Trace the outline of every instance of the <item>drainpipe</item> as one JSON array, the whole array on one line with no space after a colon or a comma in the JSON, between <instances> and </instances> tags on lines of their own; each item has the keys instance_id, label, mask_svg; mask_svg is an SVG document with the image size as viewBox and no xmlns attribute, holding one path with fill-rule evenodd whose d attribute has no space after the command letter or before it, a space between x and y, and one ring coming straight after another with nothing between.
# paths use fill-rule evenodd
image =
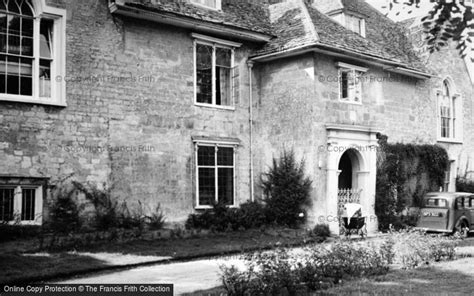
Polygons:
<instances>
[{"instance_id":1,"label":"drainpipe","mask_svg":"<svg viewBox=\"0 0 474 296\"><path fill-rule=\"evenodd\" d=\"M254 195L254 180L253 157L253 107L252 84L252 74L253 62L249 60L247 63L248 68L249 84L249 152L250 160L249 164L250 168L249 167L250 181L250 195L252 203L255 200Z\"/></svg>"}]
</instances>

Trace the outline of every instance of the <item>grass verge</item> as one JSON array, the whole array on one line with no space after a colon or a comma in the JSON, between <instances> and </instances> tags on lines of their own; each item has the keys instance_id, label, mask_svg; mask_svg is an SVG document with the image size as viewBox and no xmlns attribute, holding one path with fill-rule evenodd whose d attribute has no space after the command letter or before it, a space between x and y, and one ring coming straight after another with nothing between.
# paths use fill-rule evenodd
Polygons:
<instances>
[{"instance_id":1,"label":"grass verge","mask_svg":"<svg viewBox=\"0 0 474 296\"><path fill-rule=\"evenodd\" d=\"M187 260L204 257L210 257L228 254L233 254L261 249L270 249L276 246L291 246L324 241L317 237L309 237L305 230L285 229L264 230L257 230L213 234L201 237L178 239L140 240L123 243L118 243L113 241L73 250L68 249L60 252L31 255L37 251L30 247L30 249L15 250L10 247L3 247L0 243L0 261L5 268L0 272L0 283L5 284L29 283L48 280L110 269L123 269L129 266L136 266L138 264L116 265L86 256L67 253L71 251L97 253L117 253L141 256L150 256L171 257L175 260ZM140 265L151 264L152 262L140 264ZM25 253L31 253L25 257Z\"/></svg>"}]
</instances>

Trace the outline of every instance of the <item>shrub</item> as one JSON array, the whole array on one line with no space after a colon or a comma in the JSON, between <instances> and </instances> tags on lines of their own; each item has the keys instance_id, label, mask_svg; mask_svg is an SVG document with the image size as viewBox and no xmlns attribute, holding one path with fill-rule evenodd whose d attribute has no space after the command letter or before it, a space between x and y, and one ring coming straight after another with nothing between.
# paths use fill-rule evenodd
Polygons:
<instances>
[{"instance_id":1,"label":"shrub","mask_svg":"<svg viewBox=\"0 0 474 296\"><path fill-rule=\"evenodd\" d=\"M330 230L328 225L326 224L317 224L313 229L311 233L311 235L319 237L326 238L330 236Z\"/></svg>"},{"instance_id":2,"label":"shrub","mask_svg":"<svg viewBox=\"0 0 474 296\"><path fill-rule=\"evenodd\" d=\"M247 229L258 228L263 226L267 224L267 213L266 215L267 210L263 204L259 202L255 201L248 201L240 206L240 211L239 216L240 220L240 224L243 228Z\"/></svg>"},{"instance_id":3,"label":"shrub","mask_svg":"<svg viewBox=\"0 0 474 296\"><path fill-rule=\"evenodd\" d=\"M40 236L42 231L41 226L25 225L19 225L3 223L0 223L0 242L4 242L27 238L29 239Z\"/></svg>"},{"instance_id":4,"label":"shrub","mask_svg":"<svg viewBox=\"0 0 474 296\"><path fill-rule=\"evenodd\" d=\"M161 209L161 204L157 203L159 204L155 207L154 213L153 211L149 216L146 217L148 226L152 229L157 230L162 229L166 221L165 215L164 214Z\"/></svg>"},{"instance_id":5,"label":"shrub","mask_svg":"<svg viewBox=\"0 0 474 296\"><path fill-rule=\"evenodd\" d=\"M458 192L465 192L474 193L474 181L472 180L470 180L465 177L457 177L456 182L456 188Z\"/></svg>"},{"instance_id":6,"label":"shrub","mask_svg":"<svg viewBox=\"0 0 474 296\"><path fill-rule=\"evenodd\" d=\"M120 221L118 211L118 202L111 199L111 189L103 190L99 189L94 185L87 185L87 186L77 182L73 182L73 185L80 191L84 193L86 198L93 204L95 212L94 222L97 229L101 230L105 230L112 227L119 225Z\"/></svg>"},{"instance_id":7,"label":"shrub","mask_svg":"<svg viewBox=\"0 0 474 296\"><path fill-rule=\"evenodd\" d=\"M185 224L186 229L210 229L213 224L214 226L214 215L212 211L210 210L205 210L205 211L195 214L190 214Z\"/></svg>"},{"instance_id":8,"label":"shrub","mask_svg":"<svg viewBox=\"0 0 474 296\"><path fill-rule=\"evenodd\" d=\"M186 229L209 229L220 232L229 230L248 229L260 227L266 224L267 221L266 216L266 210L265 206L258 202L246 202L239 207L241 208L230 208L223 204L219 203L215 204L212 209L205 210L201 213L189 215L185 225Z\"/></svg>"},{"instance_id":9,"label":"shrub","mask_svg":"<svg viewBox=\"0 0 474 296\"><path fill-rule=\"evenodd\" d=\"M310 203L311 180L304 175L304 159L298 164L295 158L293 151L284 151L279 160L274 159L273 164L267 173L263 174L261 180L263 189L266 199L268 218L273 222L280 225L293 226L297 226L304 222L304 218L300 218L300 214L304 212L304 207Z\"/></svg>"},{"instance_id":10,"label":"shrub","mask_svg":"<svg viewBox=\"0 0 474 296\"><path fill-rule=\"evenodd\" d=\"M457 244L456 239L444 237L424 235L417 232L401 232L393 234L394 248L395 254L394 261L405 269L411 269L434 262L445 260L452 260L455 256L455 248Z\"/></svg>"},{"instance_id":11,"label":"shrub","mask_svg":"<svg viewBox=\"0 0 474 296\"><path fill-rule=\"evenodd\" d=\"M233 266L229 267L221 266L223 284L229 295L298 295L298 291L306 294L308 290L313 291L333 286L345 277L358 277L386 273L393 257L393 245L389 242L384 242L378 245L360 245L350 242L337 242L329 248L320 245L305 249L304 254L298 253L291 253L285 249L268 252L258 252L244 257L246 264L246 270L240 270Z\"/></svg>"},{"instance_id":12,"label":"shrub","mask_svg":"<svg viewBox=\"0 0 474 296\"><path fill-rule=\"evenodd\" d=\"M48 225L51 230L55 233L67 233L77 231L81 227L80 210L73 198L73 191L69 191L66 195L58 196L51 208L50 219Z\"/></svg>"},{"instance_id":13,"label":"shrub","mask_svg":"<svg viewBox=\"0 0 474 296\"><path fill-rule=\"evenodd\" d=\"M130 210L126 202L123 202L120 207L116 214L116 218L119 222L118 226L122 228L127 229L136 228L143 229L146 223L146 216L145 216L142 203L138 200L138 206L132 210Z\"/></svg>"}]
</instances>

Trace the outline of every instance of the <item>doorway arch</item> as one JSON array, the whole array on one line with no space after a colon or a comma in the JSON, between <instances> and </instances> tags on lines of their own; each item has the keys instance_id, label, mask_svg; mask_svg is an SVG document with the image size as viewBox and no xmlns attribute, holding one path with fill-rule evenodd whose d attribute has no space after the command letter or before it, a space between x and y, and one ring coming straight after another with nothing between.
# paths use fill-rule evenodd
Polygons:
<instances>
[{"instance_id":1,"label":"doorway arch","mask_svg":"<svg viewBox=\"0 0 474 296\"><path fill-rule=\"evenodd\" d=\"M359 179L359 175L362 169L362 165L363 161L362 155L354 148L350 148L344 152L341 156L339 160L338 169L339 173L338 178L338 189L358 189L360 185Z\"/></svg>"}]
</instances>

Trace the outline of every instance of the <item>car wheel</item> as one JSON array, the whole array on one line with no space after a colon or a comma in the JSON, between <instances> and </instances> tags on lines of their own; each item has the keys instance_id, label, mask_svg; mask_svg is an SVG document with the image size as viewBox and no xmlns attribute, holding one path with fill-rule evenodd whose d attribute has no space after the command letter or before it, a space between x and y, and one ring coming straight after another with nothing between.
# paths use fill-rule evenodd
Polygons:
<instances>
[{"instance_id":1,"label":"car wheel","mask_svg":"<svg viewBox=\"0 0 474 296\"><path fill-rule=\"evenodd\" d=\"M467 223L464 221L459 221L457 225L454 230L454 235L463 238L467 238L469 233L469 229Z\"/></svg>"}]
</instances>

